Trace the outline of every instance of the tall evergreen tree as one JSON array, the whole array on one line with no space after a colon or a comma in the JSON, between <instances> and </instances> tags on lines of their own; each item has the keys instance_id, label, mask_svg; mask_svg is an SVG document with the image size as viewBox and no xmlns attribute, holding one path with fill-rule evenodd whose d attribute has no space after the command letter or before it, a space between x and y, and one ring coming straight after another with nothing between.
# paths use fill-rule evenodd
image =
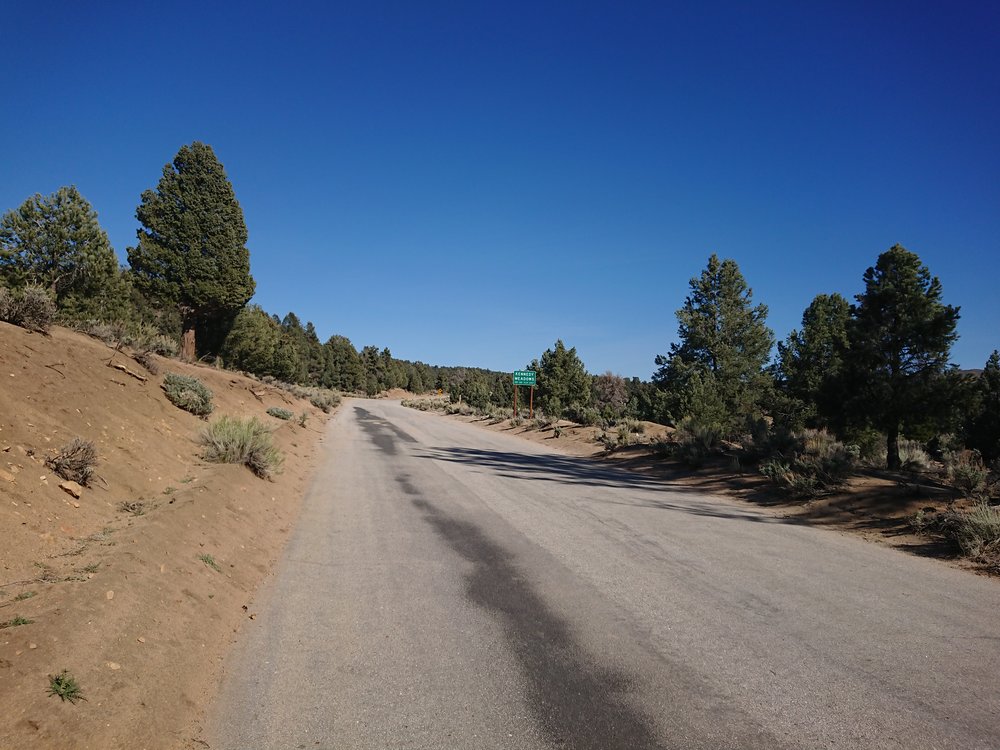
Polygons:
<instances>
[{"instance_id":1,"label":"tall evergreen tree","mask_svg":"<svg viewBox=\"0 0 1000 750\"><path fill-rule=\"evenodd\" d=\"M829 295L823 294L816 296L802 315L802 330L792 330L785 342L778 342L777 382L782 391L798 402L812 421L824 424L835 421L842 405L838 394L842 368L849 344L847 331L850 318L850 304L844 297L836 293Z\"/></svg>"},{"instance_id":2,"label":"tall evergreen tree","mask_svg":"<svg viewBox=\"0 0 1000 750\"><path fill-rule=\"evenodd\" d=\"M126 314L129 292L121 277L117 260L106 233L100 226L96 212L75 186L68 186L46 196L36 194L25 201L18 209L9 211L0 220L0 280L13 288L29 282L49 288L59 308L78 317L86 316L117 320Z\"/></svg>"},{"instance_id":3,"label":"tall evergreen tree","mask_svg":"<svg viewBox=\"0 0 1000 750\"><path fill-rule=\"evenodd\" d=\"M901 466L898 443L901 431L909 424L927 421L932 415L949 411L950 378L948 361L952 344L957 339L956 326L960 308L943 304L941 284L915 254L897 244L879 256L875 265L864 273L865 291L857 296L849 329L850 353L846 361L851 392L850 415L856 423L869 423L887 435L887 467L893 470Z\"/></svg>"},{"instance_id":4,"label":"tall evergreen tree","mask_svg":"<svg viewBox=\"0 0 1000 750\"><path fill-rule=\"evenodd\" d=\"M359 354L349 339L340 335L334 335L323 345L327 352L329 367L321 383L324 387L331 388L347 392L357 392L363 389L365 384L364 371Z\"/></svg>"},{"instance_id":5,"label":"tall evergreen tree","mask_svg":"<svg viewBox=\"0 0 1000 750\"><path fill-rule=\"evenodd\" d=\"M228 367L258 375L269 375L277 377L280 367L277 360L282 334L282 330L265 311L256 305L250 305L241 310L237 316L222 347L222 358Z\"/></svg>"},{"instance_id":6,"label":"tall evergreen tree","mask_svg":"<svg viewBox=\"0 0 1000 750\"><path fill-rule=\"evenodd\" d=\"M978 450L988 463L1000 459L1000 352L994 350L978 379L976 407L967 427L966 440L969 447Z\"/></svg>"},{"instance_id":7,"label":"tall evergreen tree","mask_svg":"<svg viewBox=\"0 0 1000 750\"><path fill-rule=\"evenodd\" d=\"M591 401L591 376L587 373L583 363L577 354L575 347L567 349L561 339L557 340L553 348L547 350L542 354L540 362L533 362L530 369L537 369L537 404L546 414L559 417L589 405Z\"/></svg>"},{"instance_id":8,"label":"tall evergreen tree","mask_svg":"<svg viewBox=\"0 0 1000 750\"><path fill-rule=\"evenodd\" d=\"M232 315L242 308L253 295L255 284L250 272L247 232L242 211L226 173L209 145L196 142L180 149L172 163L165 166L157 188L143 193L136 215L142 226L137 232L138 245L128 250L128 258L139 289L160 303L178 306L183 319L183 354L188 357L196 356L197 331L206 325Z\"/></svg>"},{"instance_id":9,"label":"tall evergreen tree","mask_svg":"<svg viewBox=\"0 0 1000 750\"><path fill-rule=\"evenodd\" d=\"M665 405L670 413L662 417L675 421L687 415L717 424L729 433L741 429L747 418L757 414L766 395L769 381L763 370L774 341L773 332L766 326L767 308L764 304L752 305L752 292L734 260L721 260L713 253L701 275L690 280L691 293L676 314L679 324L678 341L672 345L668 356L658 355L655 361L660 367L653 379L666 393Z\"/></svg>"}]
</instances>

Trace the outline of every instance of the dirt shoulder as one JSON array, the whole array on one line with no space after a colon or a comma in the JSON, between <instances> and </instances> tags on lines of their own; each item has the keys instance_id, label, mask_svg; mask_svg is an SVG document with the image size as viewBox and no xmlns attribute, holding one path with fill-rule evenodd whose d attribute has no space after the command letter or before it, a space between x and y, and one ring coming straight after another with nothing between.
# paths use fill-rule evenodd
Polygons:
<instances>
[{"instance_id":1,"label":"dirt shoulder","mask_svg":"<svg viewBox=\"0 0 1000 750\"><path fill-rule=\"evenodd\" d=\"M0 748L193 748L204 706L215 693L223 655L252 611L251 597L281 552L316 464L326 416L303 400L234 373L157 358L160 375L152 375L126 356L89 337L58 327L45 337L0 322L0 594L0 623L31 621L0 629L0 698L5 720L0 725ZM285 456L283 471L272 481L261 480L242 466L208 464L201 459L197 436L206 423L169 403L159 385L167 371L198 377L213 391L216 415L257 416L273 427L275 440ZM78 499L60 488L61 479L45 466L45 458L76 436L95 442L100 457L95 477ZM83 699L73 703L48 695L49 677L64 669L78 681ZM266 415L272 405L308 415L305 426ZM148 380L108 366L109 360Z\"/></svg>"},{"instance_id":2,"label":"dirt shoulder","mask_svg":"<svg viewBox=\"0 0 1000 750\"><path fill-rule=\"evenodd\" d=\"M656 423L640 423L643 433L631 437L637 444L607 452L597 438L602 430L562 421L538 430L527 420L516 428L509 421L495 422L489 418L475 416L445 415L435 412L444 418L453 419L541 444L567 455L587 458L646 475L658 477L678 486L699 488L747 502L770 514L859 536L874 542L923 556L941 559L964 569L980 571L960 558L953 547L914 533L910 521L919 510L928 513L943 511L955 497L951 489L924 477L903 472L867 471L855 476L841 491L808 501L792 499L781 493L764 477L751 468L743 470L730 458L715 459L696 471L674 461L655 457L649 453L649 444L666 437L672 430Z\"/></svg>"}]
</instances>

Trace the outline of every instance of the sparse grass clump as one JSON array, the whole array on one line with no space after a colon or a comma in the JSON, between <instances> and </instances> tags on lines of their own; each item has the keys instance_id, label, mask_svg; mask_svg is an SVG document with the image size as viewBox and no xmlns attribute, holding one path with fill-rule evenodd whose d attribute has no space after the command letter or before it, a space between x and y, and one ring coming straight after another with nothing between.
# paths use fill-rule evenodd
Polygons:
<instances>
[{"instance_id":1,"label":"sparse grass clump","mask_svg":"<svg viewBox=\"0 0 1000 750\"><path fill-rule=\"evenodd\" d=\"M198 556L199 560L216 571L221 573L222 569L215 560L213 556L209 554L202 554Z\"/></svg>"},{"instance_id":2,"label":"sparse grass clump","mask_svg":"<svg viewBox=\"0 0 1000 750\"><path fill-rule=\"evenodd\" d=\"M267 427L256 418L242 419L224 416L210 424L202 433L201 440L205 447L203 457L207 460L218 463L245 464L253 473L262 478L269 478L280 469L284 457L274 445L271 433Z\"/></svg>"},{"instance_id":3,"label":"sparse grass clump","mask_svg":"<svg viewBox=\"0 0 1000 750\"><path fill-rule=\"evenodd\" d=\"M0 629L5 629L19 626L32 624L34 621L30 619L19 616L15 616L9 620L0 622Z\"/></svg>"},{"instance_id":4,"label":"sparse grass clump","mask_svg":"<svg viewBox=\"0 0 1000 750\"><path fill-rule=\"evenodd\" d=\"M140 500L134 500L132 501L124 501L119 504L119 509L121 512L128 513L134 516L142 516L145 512L145 503Z\"/></svg>"},{"instance_id":5,"label":"sparse grass clump","mask_svg":"<svg viewBox=\"0 0 1000 750\"><path fill-rule=\"evenodd\" d=\"M269 415L282 420L289 420L294 416L293 412L287 409L280 407L272 407L267 409L266 413Z\"/></svg>"},{"instance_id":6,"label":"sparse grass clump","mask_svg":"<svg viewBox=\"0 0 1000 750\"><path fill-rule=\"evenodd\" d=\"M37 595L37 591L31 590L29 591L23 592L14 597L13 601L23 601L31 598Z\"/></svg>"},{"instance_id":7,"label":"sparse grass clump","mask_svg":"<svg viewBox=\"0 0 1000 750\"><path fill-rule=\"evenodd\" d=\"M169 400L175 405L184 410L201 417L207 417L214 408L212 402L213 394L203 383L195 378L169 372L164 378L163 388Z\"/></svg>"},{"instance_id":8,"label":"sparse grass clump","mask_svg":"<svg viewBox=\"0 0 1000 750\"><path fill-rule=\"evenodd\" d=\"M73 675L64 669L57 676L49 675L49 682L48 693L50 697L55 696L59 697L63 701L68 701L74 703L79 700L86 700L82 694L82 690Z\"/></svg>"},{"instance_id":9,"label":"sparse grass clump","mask_svg":"<svg viewBox=\"0 0 1000 750\"><path fill-rule=\"evenodd\" d=\"M56 306L47 290L38 286L28 286L22 289L14 290L0 287L0 320L29 330L46 333L56 317Z\"/></svg>"},{"instance_id":10,"label":"sparse grass clump","mask_svg":"<svg viewBox=\"0 0 1000 750\"><path fill-rule=\"evenodd\" d=\"M97 463L97 452L93 442L76 437L58 451L55 456L48 458L45 462L47 466L64 479L76 482L84 486L88 485Z\"/></svg>"}]
</instances>

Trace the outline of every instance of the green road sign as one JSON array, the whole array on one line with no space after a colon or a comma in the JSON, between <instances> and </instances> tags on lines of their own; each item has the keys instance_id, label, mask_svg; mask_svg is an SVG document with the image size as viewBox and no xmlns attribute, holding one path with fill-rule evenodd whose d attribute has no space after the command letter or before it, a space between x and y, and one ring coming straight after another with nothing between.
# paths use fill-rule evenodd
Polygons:
<instances>
[{"instance_id":1,"label":"green road sign","mask_svg":"<svg viewBox=\"0 0 1000 750\"><path fill-rule=\"evenodd\" d=\"M531 370L513 371L513 384L516 386L536 386L536 372Z\"/></svg>"}]
</instances>

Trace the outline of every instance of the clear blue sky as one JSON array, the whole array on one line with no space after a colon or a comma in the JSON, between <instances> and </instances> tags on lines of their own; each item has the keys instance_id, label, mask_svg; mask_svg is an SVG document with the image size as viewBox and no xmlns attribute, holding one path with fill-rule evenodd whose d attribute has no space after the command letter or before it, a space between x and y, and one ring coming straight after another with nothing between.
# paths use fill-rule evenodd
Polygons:
<instances>
[{"instance_id":1,"label":"clear blue sky","mask_svg":"<svg viewBox=\"0 0 1000 750\"><path fill-rule=\"evenodd\" d=\"M895 242L917 253L943 283L946 301L963 308L953 361L978 368L1000 343L1000 7L996 3L842 2L621 3L567 2L330 3L14 2L6 3L0 34L4 102L0 119L0 210L14 208L30 195L75 183L95 207L120 257L135 240L135 206L183 143L209 142L226 167L246 216L257 302L269 311L313 320L322 339L336 333L424 362L515 369L560 339L577 348L588 369L648 377L677 334L674 313L711 252L737 260L780 339L799 324L803 310L818 292L861 292L863 271Z\"/></svg>"}]
</instances>

